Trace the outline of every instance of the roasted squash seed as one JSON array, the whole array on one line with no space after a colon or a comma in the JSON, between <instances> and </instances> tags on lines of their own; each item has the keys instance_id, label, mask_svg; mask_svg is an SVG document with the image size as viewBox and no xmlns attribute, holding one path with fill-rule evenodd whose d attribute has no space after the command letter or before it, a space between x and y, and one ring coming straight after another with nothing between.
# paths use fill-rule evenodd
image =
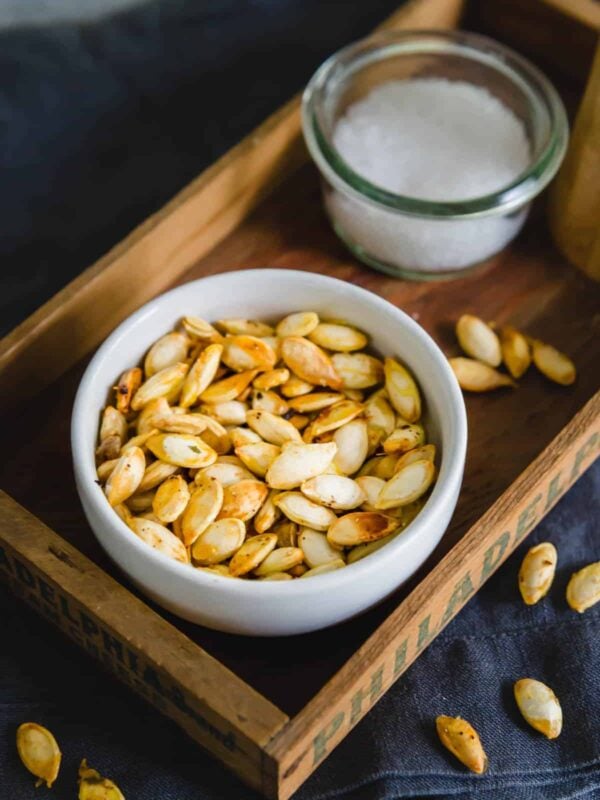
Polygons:
<instances>
[{"instance_id":1,"label":"roasted squash seed","mask_svg":"<svg viewBox=\"0 0 600 800\"><path fill-rule=\"evenodd\" d=\"M524 558L519 571L519 589L524 602L528 605L534 605L547 594L553 581L556 569L557 559L557 552L555 546L548 542L544 542L533 547L528 551Z\"/></svg>"},{"instance_id":2,"label":"roasted squash seed","mask_svg":"<svg viewBox=\"0 0 600 800\"><path fill-rule=\"evenodd\" d=\"M201 565L213 565L226 560L235 554L243 544L246 534L246 529L243 521L233 518L224 518L211 523L194 542L191 549L192 558Z\"/></svg>"},{"instance_id":3,"label":"roasted squash seed","mask_svg":"<svg viewBox=\"0 0 600 800\"><path fill-rule=\"evenodd\" d=\"M244 575L249 572L256 569L275 547L277 543L277 537L273 534L262 534L248 539L233 556L229 564L229 569L232 575L237 576Z\"/></svg>"},{"instance_id":4,"label":"roasted squash seed","mask_svg":"<svg viewBox=\"0 0 600 800\"><path fill-rule=\"evenodd\" d=\"M570 607L577 612L582 613L600 601L600 561L588 565L572 575L568 584L566 594L567 601Z\"/></svg>"},{"instance_id":5,"label":"roasted squash seed","mask_svg":"<svg viewBox=\"0 0 600 800\"><path fill-rule=\"evenodd\" d=\"M58 776L61 760L61 753L55 738L51 732L44 727L32 722L27 722L20 725L17 730L16 739L17 748L20 759L29 772L38 778L36 787L45 783L49 789Z\"/></svg>"},{"instance_id":6,"label":"roasted squash seed","mask_svg":"<svg viewBox=\"0 0 600 800\"><path fill-rule=\"evenodd\" d=\"M500 339L502 355L502 359L513 378L518 379L526 372L531 363L531 352L529 344L525 336L510 326L506 326L501 330Z\"/></svg>"},{"instance_id":7,"label":"roasted squash seed","mask_svg":"<svg viewBox=\"0 0 600 800\"><path fill-rule=\"evenodd\" d=\"M398 526L397 520L380 512L354 512L337 518L329 528L327 533L327 537L330 544L341 547L352 547L367 542L378 540L390 533Z\"/></svg>"},{"instance_id":8,"label":"roasted squash seed","mask_svg":"<svg viewBox=\"0 0 600 800\"><path fill-rule=\"evenodd\" d=\"M533 361L538 370L549 379L554 382L565 386L573 384L576 378L576 370L572 361L565 355L550 345L534 339L532 347L532 355Z\"/></svg>"},{"instance_id":9,"label":"roasted squash seed","mask_svg":"<svg viewBox=\"0 0 600 800\"><path fill-rule=\"evenodd\" d=\"M498 367L502 360L501 346L497 335L484 321L475 316L468 314L464 314L459 319L456 325L456 333L460 346L467 355L492 367Z\"/></svg>"},{"instance_id":10,"label":"roasted squash seed","mask_svg":"<svg viewBox=\"0 0 600 800\"><path fill-rule=\"evenodd\" d=\"M449 363L457 379L460 386L463 390L477 392L485 392L504 387L516 387L515 382L508 376L487 365L473 359L459 357L449 359Z\"/></svg>"},{"instance_id":11,"label":"roasted squash seed","mask_svg":"<svg viewBox=\"0 0 600 800\"><path fill-rule=\"evenodd\" d=\"M298 311L274 325L241 317L221 320L214 325L198 317L185 316L176 330L162 335L148 350L142 364L121 374L113 403L104 408L100 421L96 459L99 482L119 517L138 537L163 555L214 575L259 580L288 580L338 569L379 549L405 528L422 507L435 474L433 445L423 445L427 434L420 423L421 395L410 372L392 357L383 361L363 351L369 338L345 320L321 320L315 312Z\"/></svg>"},{"instance_id":12,"label":"roasted squash seed","mask_svg":"<svg viewBox=\"0 0 600 800\"><path fill-rule=\"evenodd\" d=\"M441 742L448 750L470 770L477 774L484 774L488 768L488 760L480 740L479 736L470 723L459 717L437 716L436 721L436 729Z\"/></svg>"},{"instance_id":13,"label":"roasted squash seed","mask_svg":"<svg viewBox=\"0 0 600 800\"><path fill-rule=\"evenodd\" d=\"M101 776L95 769L88 767L86 759L83 759L79 768L79 800L125 800L124 796L120 790L114 782Z\"/></svg>"},{"instance_id":14,"label":"roasted squash seed","mask_svg":"<svg viewBox=\"0 0 600 800\"><path fill-rule=\"evenodd\" d=\"M562 728L562 710L558 699L552 690L542 682L528 678L517 680L514 686L514 695L520 711L525 720L535 729L541 732L549 739L555 739L560 735Z\"/></svg>"}]
</instances>

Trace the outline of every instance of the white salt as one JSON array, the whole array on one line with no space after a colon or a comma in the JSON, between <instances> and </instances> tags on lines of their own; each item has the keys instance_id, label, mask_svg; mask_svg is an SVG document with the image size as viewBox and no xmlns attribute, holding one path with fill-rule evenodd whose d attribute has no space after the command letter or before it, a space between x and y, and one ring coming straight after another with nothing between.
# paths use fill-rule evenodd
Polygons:
<instances>
[{"instance_id":1,"label":"white salt","mask_svg":"<svg viewBox=\"0 0 600 800\"><path fill-rule=\"evenodd\" d=\"M348 108L334 128L333 143L342 157L354 171L376 185L391 192L425 200L440 201L468 200L496 192L506 187L526 169L530 161L530 148L523 124L510 110L486 90L469 83L434 78L387 82ZM343 236L357 244L370 256L388 264L423 272L446 271L464 268L490 257L513 238L525 219L527 207L508 216L483 217L470 220L441 220L412 217L380 208L333 190L325 201Z\"/></svg>"}]
</instances>

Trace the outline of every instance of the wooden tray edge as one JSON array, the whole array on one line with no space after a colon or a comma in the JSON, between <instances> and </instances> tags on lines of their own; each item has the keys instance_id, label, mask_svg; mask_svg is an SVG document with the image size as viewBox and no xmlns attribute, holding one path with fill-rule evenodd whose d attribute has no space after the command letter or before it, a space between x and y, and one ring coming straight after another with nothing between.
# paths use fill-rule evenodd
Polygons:
<instances>
[{"instance_id":1,"label":"wooden tray edge","mask_svg":"<svg viewBox=\"0 0 600 800\"><path fill-rule=\"evenodd\" d=\"M248 784L268 795L275 791L276 765L263 748L289 719L282 711L132 594L93 562L0 490L0 577L13 592L99 661L119 679L172 719L215 757L232 769Z\"/></svg>"},{"instance_id":2,"label":"wooden tray edge","mask_svg":"<svg viewBox=\"0 0 600 800\"><path fill-rule=\"evenodd\" d=\"M298 788L440 632L523 540L600 453L600 392L597 392L569 423L420 583L306 706L277 734L266 750L280 765L279 799L285 800Z\"/></svg>"}]
</instances>

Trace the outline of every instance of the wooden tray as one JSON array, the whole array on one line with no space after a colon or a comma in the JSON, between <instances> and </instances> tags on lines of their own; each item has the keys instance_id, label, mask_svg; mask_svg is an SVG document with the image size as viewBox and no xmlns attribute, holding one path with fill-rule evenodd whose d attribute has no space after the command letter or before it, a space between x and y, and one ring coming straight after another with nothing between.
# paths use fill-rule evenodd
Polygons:
<instances>
[{"instance_id":1,"label":"wooden tray","mask_svg":"<svg viewBox=\"0 0 600 800\"><path fill-rule=\"evenodd\" d=\"M323 216L315 170L306 161L299 130L298 101L293 100L188 187L169 204L5 338L0 347L4 442L0 500L0 574L15 592L181 727L243 780L270 798L288 798L469 599L591 462L600 450L599 329L600 289L567 265L551 246L541 213L534 216L516 243L482 274L447 284L407 284L360 267L337 241ZM557 344L573 356L579 371L578 383L568 389L550 385L532 370L517 391L467 398L470 438L464 487L451 525L437 550L414 579L379 607L357 619L324 632L249 647L247 639L213 632L178 620L140 598L100 549L86 523L75 492L68 444L71 401L89 355L115 325L145 301L170 286L216 272L267 265L322 272L362 285L412 313L449 353L456 352L451 326L459 313L470 310L500 322L509 321ZM398 27L448 26L456 23L461 0L421 0L403 7L388 24Z\"/></svg>"}]
</instances>

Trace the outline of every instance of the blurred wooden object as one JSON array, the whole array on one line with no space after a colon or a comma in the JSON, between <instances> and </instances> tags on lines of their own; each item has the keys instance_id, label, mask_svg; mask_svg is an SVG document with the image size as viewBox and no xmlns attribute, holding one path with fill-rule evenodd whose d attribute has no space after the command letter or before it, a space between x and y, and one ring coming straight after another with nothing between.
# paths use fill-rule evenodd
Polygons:
<instances>
[{"instance_id":1,"label":"blurred wooden object","mask_svg":"<svg viewBox=\"0 0 600 800\"><path fill-rule=\"evenodd\" d=\"M600 281L600 45L599 41L586 89L575 120L568 152L550 193L550 225L556 244L570 261L595 280Z\"/></svg>"}]
</instances>

